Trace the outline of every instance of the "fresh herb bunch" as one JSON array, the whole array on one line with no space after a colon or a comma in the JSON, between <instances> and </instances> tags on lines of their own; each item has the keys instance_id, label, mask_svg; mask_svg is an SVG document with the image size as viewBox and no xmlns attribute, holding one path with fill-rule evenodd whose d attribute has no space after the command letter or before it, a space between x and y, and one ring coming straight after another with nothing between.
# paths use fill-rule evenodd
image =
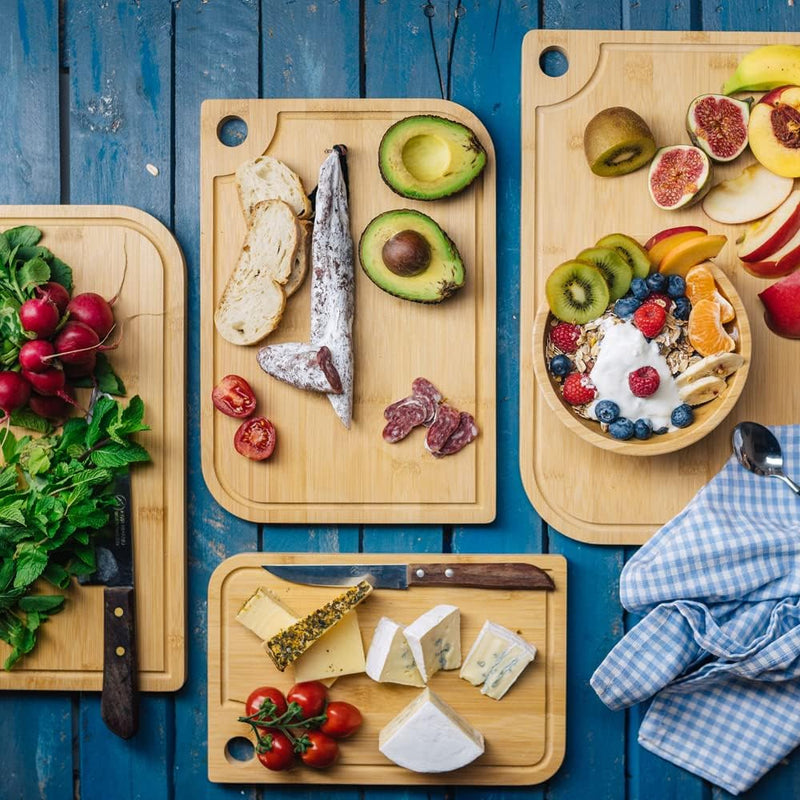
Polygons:
<instances>
[{"instance_id":1,"label":"fresh herb bunch","mask_svg":"<svg viewBox=\"0 0 800 800\"><path fill-rule=\"evenodd\" d=\"M116 502L113 489L116 476L127 472L131 463L149 461L149 454L143 446L132 440L132 434L150 429L143 422L144 404L138 396L133 397L127 407L112 398L101 396L94 405L91 421L81 417L68 419L60 433L37 438L27 435L18 439L9 431L1 446L6 465L0 469L0 638L13 648L3 667L9 669L35 646L37 628L52 615L62 609L65 598L59 594L34 594L33 585L40 577L62 591L68 587L73 576L92 574L95 570L95 545L109 521Z\"/></svg>"}]
</instances>

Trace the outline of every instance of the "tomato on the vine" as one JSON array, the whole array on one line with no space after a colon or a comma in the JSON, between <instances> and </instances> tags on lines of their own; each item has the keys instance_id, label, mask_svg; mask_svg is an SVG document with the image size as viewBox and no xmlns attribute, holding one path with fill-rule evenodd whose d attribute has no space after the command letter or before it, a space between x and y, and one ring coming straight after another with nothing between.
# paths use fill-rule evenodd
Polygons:
<instances>
[{"instance_id":1,"label":"tomato on the vine","mask_svg":"<svg viewBox=\"0 0 800 800\"><path fill-rule=\"evenodd\" d=\"M299 756L305 765L319 768L324 768L330 766L337 758L339 751L338 743L335 740L318 730L311 730L305 734L309 742L307 749Z\"/></svg>"},{"instance_id":2,"label":"tomato on the vine","mask_svg":"<svg viewBox=\"0 0 800 800\"><path fill-rule=\"evenodd\" d=\"M287 702L282 693L279 689L268 686L263 686L255 689L248 697L245 706L245 713L247 717L252 716L258 713L265 701L270 700L276 707L274 713L270 718L273 719L278 717L287 711Z\"/></svg>"},{"instance_id":3,"label":"tomato on the vine","mask_svg":"<svg viewBox=\"0 0 800 800\"><path fill-rule=\"evenodd\" d=\"M296 702L301 708L303 715L306 719L320 715L322 713L327 697L327 691L325 685L318 681L308 681L295 684L289 691L286 696L288 703Z\"/></svg>"},{"instance_id":4,"label":"tomato on the vine","mask_svg":"<svg viewBox=\"0 0 800 800\"><path fill-rule=\"evenodd\" d=\"M318 730L329 736L336 738L345 738L353 734L362 724L362 716L359 710L352 704L340 701L331 701L325 709L326 718Z\"/></svg>"},{"instance_id":5,"label":"tomato on the vine","mask_svg":"<svg viewBox=\"0 0 800 800\"><path fill-rule=\"evenodd\" d=\"M212 391L212 400L214 407L226 415L236 418L244 418L252 414L256 406L256 400L253 390L245 379L237 375L230 374L222 378Z\"/></svg>"},{"instance_id":6,"label":"tomato on the vine","mask_svg":"<svg viewBox=\"0 0 800 800\"><path fill-rule=\"evenodd\" d=\"M269 749L257 748L257 756L262 765L268 769L275 771L282 771L291 767L294 757L294 749L292 743L288 737L280 731L273 729L263 729L262 735L270 737L270 742Z\"/></svg>"}]
</instances>

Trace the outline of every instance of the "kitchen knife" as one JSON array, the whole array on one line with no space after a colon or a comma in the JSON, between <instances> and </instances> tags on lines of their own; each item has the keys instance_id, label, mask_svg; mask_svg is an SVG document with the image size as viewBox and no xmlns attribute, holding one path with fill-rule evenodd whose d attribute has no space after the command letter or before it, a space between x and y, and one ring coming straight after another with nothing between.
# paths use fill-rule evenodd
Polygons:
<instances>
[{"instance_id":1,"label":"kitchen knife","mask_svg":"<svg viewBox=\"0 0 800 800\"><path fill-rule=\"evenodd\" d=\"M411 587L454 585L464 587L510 589L536 589L551 590L555 588L553 581L548 573L532 564L507 562L433 563L421 563L402 564L298 564L262 565L264 569L279 578L296 583L327 586L354 586L362 580L368 581L373 587L383 589L407 589Z\"/></svg>"}]
</instances>

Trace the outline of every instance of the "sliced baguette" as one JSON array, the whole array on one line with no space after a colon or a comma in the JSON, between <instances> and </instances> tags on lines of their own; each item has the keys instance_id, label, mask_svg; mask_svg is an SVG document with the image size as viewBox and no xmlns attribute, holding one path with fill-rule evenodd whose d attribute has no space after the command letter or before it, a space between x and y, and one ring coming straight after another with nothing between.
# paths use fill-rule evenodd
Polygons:
<instances>
[{"instance_id":1,"label":"sliced baguette","mask_svg":"<svg viewBox=\"0 0 800 800\"><path fill-rule=\"evenodd\" d=\"M293 263L291 273L287 282L284 287L287 298L293 295L301 286L306 276L311 257L310 253L313 224L310 220L300 220L299 224L301 232L300 242L298 248L297 254Z\"/></svg>"},{"instance_id":2,"label":"sliced baguette","mask_svg":"<svg viewBox=\"0 0 800 800\"><path fill-rule=\"evenodd\" d=\"M236 171L236 183L241 206L246 220L250 225L256 205L260 202L271 199L280 199L287 203L298 217L307 218L311 216L311 204L300 179L290 168L280 161L272 157L264 155L241 164Z\"/></svg>"},{"instance_id":3,"label":"sliced baguette","mask_svg":"<svg viewBox=\"0 0 800 800\"><path fill-rule=\"evenodd\" d=\"M300 242L300 225L291 207L281 200L269 200L256 205L240 256L223 292L214 317L217 330L222 337L233 344L246 345L257 343L275 329L281 320L285 305L284 284L289 280Z\"/></svg>"}]
</instances>

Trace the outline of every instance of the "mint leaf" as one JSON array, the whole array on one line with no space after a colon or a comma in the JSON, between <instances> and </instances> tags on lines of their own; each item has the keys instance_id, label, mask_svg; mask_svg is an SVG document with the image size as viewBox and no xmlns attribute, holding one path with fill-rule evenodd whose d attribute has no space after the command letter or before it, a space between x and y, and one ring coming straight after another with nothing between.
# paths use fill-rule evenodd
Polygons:
<instances>
[{"instance_id":1,"label":"mint leaf","mask_svg":"<svg viewBox=\"0 0 800 800\"><path fill-rule=\"evenodd\" d=\"M62 609L65 599L62 595L30 595L20 599L18 604L20 609L25 612L36 612L53 613Z\"/></svg>"},{"instance_id":2,"label":"mint leaf","mask_svg":"<svg viewBox=\"0 0 800 800\"><path fill-rule=\"evenodd\" d=\"M132 463L149 461L150 457L147 451L142 446L135 443L130 443L126 445L122 445L115 443L111 443L99 450L92 452L91 457L92 462L98 467L117 468L125 466Z\"/></svg>"},{"instance_id":3,"label":"mint leaf","mask_svg":"<svg viewBox=\"0 0 800 800\"><path fill-rule=\"evenodd\" d=\"M13 588L22 588L34 582L43 572L47 564L48 558L46 552L32 542L24 542L17 546L16 557L17 563L15 576L13 584Z\"/></svg>"},{"instance_id":4,"label":"mint leaf","mask_svg":"<svg viewBox=\"0 0 800 800\"><path fill-rule=\"evenodd\" d=\"M44 260L38 256L25 262L17 274L17 279L20 289L24 292L50 280L50 268Z\"/></svg>"},{"instance_id":5,"label":"mint leaf","mask_svg":"<svg viewBox=\"0 0 800 800\"><path fill-rule=\"evenodd\" d=\"M40 433L49 433L52 429L51 424L44 418L36 414L28 408L24 408L12 412L10 422L11 425L22 427Z\"/></svg>"},{"instance_id":6,"label":"mint leaf","mask_svg":"<svg viewBox=\"0 0 800 800\"><path fill-rule=\"evenodd\" d=\"M45 579L58 588L63 590L68 588L71 582L71 576L64 567L57 563L51 562L47 566L42 575Z\"/></svg>"},{"instance_id":7,"label":"mint leaf","mask_svg":"<svg viewBox=\"0 0 800 800\"><path fill-rule=\"evenodd\" d=\"M19 499L4 503L0 507L0 522L16 524L22 526L26 524L25 517L22 510L25 505L25 499Z\"/></svg>"},{"instance_id":8,"label":"mint leaf","mask_svg":"<svg viewBox=\"0 0 800 800\"><path fill-rule=\"evenodd\" d=\"M7 241L11 248L30 246L36 245L41 238L42 232L37 228L33 226L20 226L6 230L4 234Z\"/></svg>"}]
</instances>

